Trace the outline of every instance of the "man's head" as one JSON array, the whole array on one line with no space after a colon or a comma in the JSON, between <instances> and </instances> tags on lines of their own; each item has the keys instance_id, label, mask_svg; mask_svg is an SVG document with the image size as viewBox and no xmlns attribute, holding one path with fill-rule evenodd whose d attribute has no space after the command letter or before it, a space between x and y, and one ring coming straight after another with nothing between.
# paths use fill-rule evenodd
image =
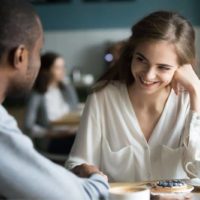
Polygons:
<instances>
[{"instance_id":1,"label":"man's head","mask_svg":"<svg viewBox=\"0 0 200 200\"><path fill-rule=\"evenodd\" d=\"M41 24L39 18L35 12L33 8L27 1L21 0L1 0L0 3L0 71L4 73L4 85L5 83L4 94L6 96L12 94L18 94L27 90L31 88L36 77L40 66L40 51L42 47L43 41L43 33Z\"/></svg>"}]
</instances>

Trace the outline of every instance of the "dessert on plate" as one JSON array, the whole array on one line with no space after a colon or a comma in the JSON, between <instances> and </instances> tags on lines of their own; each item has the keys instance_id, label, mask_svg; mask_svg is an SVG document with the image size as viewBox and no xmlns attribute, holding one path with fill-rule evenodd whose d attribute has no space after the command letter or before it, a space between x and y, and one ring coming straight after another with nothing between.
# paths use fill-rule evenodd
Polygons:
<instances>
[{"instance_id":1,"label":"dessert on plate","mask_svg":"<svg viewBox=\"0 0 200 200\"><path fill-rule=\"evenodd\" d=\"M156 193L163 193L180 192L189 192L193 190L194 188L195 187L186 184L185 181L181 180L160 180L162 181L158 181L153 184L151 188L151 192Z\"/></svg>"}]
</instances>

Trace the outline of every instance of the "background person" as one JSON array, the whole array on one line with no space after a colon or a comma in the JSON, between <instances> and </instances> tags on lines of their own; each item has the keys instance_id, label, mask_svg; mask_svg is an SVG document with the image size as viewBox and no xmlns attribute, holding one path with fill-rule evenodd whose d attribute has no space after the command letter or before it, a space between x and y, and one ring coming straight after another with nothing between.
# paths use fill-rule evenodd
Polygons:
<instances>
[{"instance_id":1,"label":"background person","mask_svg":"<svg viewBox=\"0 0 200 200\"><path fill-rule=\"evenodd\" d=\"M78 97L74 87L69 83L65 81L66 76L65 69L65 61L61 56L56 53L52 52L48 52L43 54L41 58L41 67L38 76L36 80L27 106L27 110L25 118L25 128L29 131L32 136L38 136L46 134L49 130L50 123L60 118L68 113L72 110L75 109L78 103Z\"/></svg>"},{"instance_id":2,"label":"background person","mask_svg":"<svg viewBox=\"0 0 200 200\"><path fill-rule=\"evenodd\" d=\"M66 68L64 59L58 54L54 52L47 52L41 56L41 67L28 101L26 110L24 127L26 132L33 138L41 138L48 137L48 141L47 139L43 140L35 140L37 144L39 149L46 151L50 153L63 154L68 154L74 141L75 135L77 130L77 126L69 126L62 129L56 129L52 126L52 122L56 121L71 111L76 109L79 102L77 94L75 89L71 83L66 79ZM49 138L52 134L51 140Z\"/></svg>"}]
</instances>

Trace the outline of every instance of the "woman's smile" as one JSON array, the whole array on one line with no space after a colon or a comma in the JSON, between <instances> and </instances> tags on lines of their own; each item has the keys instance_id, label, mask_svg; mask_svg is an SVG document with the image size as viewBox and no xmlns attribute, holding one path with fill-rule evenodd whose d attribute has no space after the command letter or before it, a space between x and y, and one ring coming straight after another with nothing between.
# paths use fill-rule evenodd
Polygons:
<instances>
[{"instance_id":1,"label":"woman's smile","mask_svg":"<svg viewBox=\"0 0 200 200\"><path fill-rule=\"evenodd\" d=\"M133 76L135 80L134 84L135 86L135 90L137 87L141 93L141 91L153 93L165 88L166 87L168 87L178 66L177 56L176 51L174 45L166 41L158 41L154 42L150 41L148 42L144 42L137 46L133 55L132 64L132 68L131 68Z\"/></svg>"},{"instance_id":2,"label":"woman's smile","mask_svg":"<svg viewBox=\"0 0 200 200\"><path fill-rule=\"evenodd\" d=\"M151 80L152 81L144 79L143 77L139 77L139 78L141 85L147 88L151 88L151 87L156 85L160 82L159 81L155 81Z\"/></svg>"}]
</instances>

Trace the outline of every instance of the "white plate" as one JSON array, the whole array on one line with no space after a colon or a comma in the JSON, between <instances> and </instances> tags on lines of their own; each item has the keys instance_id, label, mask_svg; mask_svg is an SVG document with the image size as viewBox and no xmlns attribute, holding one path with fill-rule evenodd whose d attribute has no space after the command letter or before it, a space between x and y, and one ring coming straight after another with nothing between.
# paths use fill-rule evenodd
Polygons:
<instances>
[{"instance_id":1,"label":"white plate","mask_svg":"<svg viewBox=\"0 0 200 200\"><path fill-rule=\"evenodd\" d=\"M200 179L198 178L194 178L186 181L187 183L188 184L196 187L200 187Z\"/></svg>"}]
</instances>

